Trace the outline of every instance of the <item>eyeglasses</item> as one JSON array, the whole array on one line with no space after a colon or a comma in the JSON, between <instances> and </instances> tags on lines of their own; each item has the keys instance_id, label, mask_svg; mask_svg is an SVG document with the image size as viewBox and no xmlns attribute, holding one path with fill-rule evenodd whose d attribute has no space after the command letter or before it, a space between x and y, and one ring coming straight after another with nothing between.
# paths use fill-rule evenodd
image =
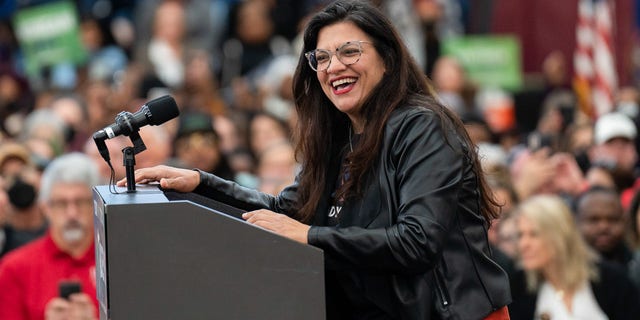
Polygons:
<instances>
[{"instance_id":1,"label":"eyeglasses","mask_svg":"<svg viewBox=\"0 0 640 320\"><path fill-rule=\"evenodd\" d=\"M79 198L77 199L53 199L49 201L49 205L51 209L59 211L68 209L72 205L81 210L86 209L92 208L93 204L93 198Z\"/></svg>"},{"instance_id":2,"label":"eyeglasses","mask_svg":"<svg viewBox=\"0 0 640 320\"><path fill-rule=\"evenodd\" d=\"M371 44L371 42L363 41L350 41L343 44L336 49L335 53L325 49L317 49L304 53L311 67L315 72L328 70L333 56L335 54L340 62L345 65L351 65L359 61L362 53L362 43L367 43Z\"/></svg>"}]
</instances>

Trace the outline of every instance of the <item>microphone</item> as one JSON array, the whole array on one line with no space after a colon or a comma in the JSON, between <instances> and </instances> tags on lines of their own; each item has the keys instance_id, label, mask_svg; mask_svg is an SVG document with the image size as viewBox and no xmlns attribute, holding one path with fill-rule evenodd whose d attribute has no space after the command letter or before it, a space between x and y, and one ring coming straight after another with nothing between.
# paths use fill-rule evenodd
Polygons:
<instances>
[{"instance_id":1,"label":"microphone","mask_svg":"<svg viewBox=\"0 0 640 320\"><path fill-rule=\"evenodd\" d=\"M116 117L114 123L98 131L93 134L93 139L102 157L108 162L110 158L109 152L104 141L122 135L126 136L138 134L139 128L148 125L159 125L179 116L179 110L175 101L171 96L166 95L152 100L144 104L138 111L133 114L125 111L119 113Z\"/></svg>"}]
</instances>

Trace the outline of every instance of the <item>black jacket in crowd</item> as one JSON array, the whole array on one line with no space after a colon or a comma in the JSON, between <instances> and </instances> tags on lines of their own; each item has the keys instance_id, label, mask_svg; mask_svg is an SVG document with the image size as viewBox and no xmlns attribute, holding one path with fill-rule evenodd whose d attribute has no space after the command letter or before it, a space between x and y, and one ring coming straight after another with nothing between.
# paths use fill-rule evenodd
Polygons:
<instances>
[{"instance_id":1,"label":"black jacket in crowd","mask_svg":"<svg viewBox=\"0 0 640 320\"><path fill-rule=\"evenodd\" d=\"M510 303L509 281L505 272L493 261L487 237L487 226L480 212L480 198L477 176L472 172L468 148L452 129L444 130L440 119L434 112L420 107L406 107L395 111L385 127L384 140L377 162L362 198L348 200L341 212L340 225L335 227L325 225L331 204L330 195L334 190L340 166L340 155L334 152L333 170L327 178L329 182L318 207L308 237L308 243L324 250L326 271L327 319L482 319L493 311ZM201 183L195 192L247 209L265 208L292 216L297 200L297 181L274 197L201 172ZM371 312L363 312L363 306L369 308Z\"/></svg>"},{"instance_id":2,"label":"black jacket in crowd","mask_svg":"<svg viewBox=\"0 0 640 320\"><path fill-rule=\"evenodd\" d=\"M606 261L601 261L597 265L599 279L590 282L592 291L599 306L609 319L614 320L637 320L640 315L640 297L636 288L627 276L626 271L618 266ZM510 275L513 302L509 306L509 311L511 319L534 319L538 292L531 292L527 290L526 279L525 273L521 270L517 270L514 274Z\"/></svg>"}]
</instances>

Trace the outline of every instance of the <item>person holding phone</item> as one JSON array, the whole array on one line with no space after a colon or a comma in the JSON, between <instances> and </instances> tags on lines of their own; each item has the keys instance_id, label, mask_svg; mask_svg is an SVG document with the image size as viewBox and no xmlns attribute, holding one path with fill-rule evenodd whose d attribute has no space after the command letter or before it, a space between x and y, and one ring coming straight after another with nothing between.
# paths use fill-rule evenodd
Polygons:
<instances>
[{"instance_id":1,"label":"person holding phone","mask_svg":"<svg viewBox=\"0 0 640 320\"><path fill-rule=\"evenodd\" d=\"M573 155L562 150L559 146L559 142L555 136L534 131L527 136L526 148L522 148L515 153L513 161L510 165L510 175L518 198L523 200L538 194L559 194L570 200L577 196L588 187L589 183Z\"/></svg>"},{"instance_id":2,"label":"person holding phone","mask_svg":"<svg viewBox=\"0 0 640 320\"><path fill-rule=\"evenodd\" d=\"M23 320L91 320L98 319L95 276L95 261L94 248L92 187L100 182L98 170L91 158L83 154L74 153L61 156L48 165L43 174L38 197L39 205L49 222L47 234L9 253L0 260L0 319Z\"/></svg>"}]
</instances>

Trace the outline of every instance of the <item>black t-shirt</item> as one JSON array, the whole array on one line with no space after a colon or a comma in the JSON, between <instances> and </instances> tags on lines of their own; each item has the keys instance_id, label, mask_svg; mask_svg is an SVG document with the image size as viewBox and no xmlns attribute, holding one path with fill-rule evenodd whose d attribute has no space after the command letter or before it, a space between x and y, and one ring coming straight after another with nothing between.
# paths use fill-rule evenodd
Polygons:
<instances>
[{"instance_id":1,"label":"black t-shirt","mask_svg":"<svg viewBox=\"0 0 640 320\"><path fill-rule=\"evenodd\" d=\"M357 274L350 270L327 270L325 275L327 286L326 288L327 320L382 320L395 319L383 311L376 305L365 297L363 286ZM349 212L342 210L345 203L345 199L341 197L336 199L336 192L350 177L346 160L346 156L353 148L360 139L360 135L354 135L350 143L346 147L346 151L342 153L341 165L341 169L337 179L336 178L335 186L330 198L331 203L326 222L327 226L339 227L341 218Z\"/></svg>"},{"instance_id":2,"label":"black t-shirt","mask_svg":"<svg viewBox=\"0 0 640 320\"><path fill-rule=\"evenodd\" d=\"M34 230L17 230L12 227L8 225L4 226L0 232L4 233L4 247L0 241L0 256L4 255L10 251L15 249L32 241L42 236L46 233L48 226L47 222L39 228Z\"/></svg>"},{"instance_id":3,"label":"black t-shirt","mask_svg":"<svg viewBox=\"0 0 640 320\"><path fill-rule=\"evenodd\" d=\"M361 135L360 134L356 134L349 138L349 143L346 147L346 151L341 154L341 169L337 179L335 183L334 190L331 195L330 199L331 203L330 209L328 213L327 220L327 226L338 226L340 221L341 214L345 199L342 197L336 199L336 191L349 179L350 175L346 160L346 157L349 152L353 151L353 147L356 146L360 139Z\"/></svg>"},{"instance_id":4,"label":"black t-shirt","mask_svg":"<svg viewBox=\"0 0 640 320\"><path fill-rule=\"evenodd\" d=\"M342 158L341 165L342 169L341 169L333 191L330 198L331 204L327 219L327 226L338 226L340 221L340 216L344 203L344 197L336 198L336 192L344 183L348 177L348 169L345 162L344 157Z\"/></svg>"}]
</instances>

